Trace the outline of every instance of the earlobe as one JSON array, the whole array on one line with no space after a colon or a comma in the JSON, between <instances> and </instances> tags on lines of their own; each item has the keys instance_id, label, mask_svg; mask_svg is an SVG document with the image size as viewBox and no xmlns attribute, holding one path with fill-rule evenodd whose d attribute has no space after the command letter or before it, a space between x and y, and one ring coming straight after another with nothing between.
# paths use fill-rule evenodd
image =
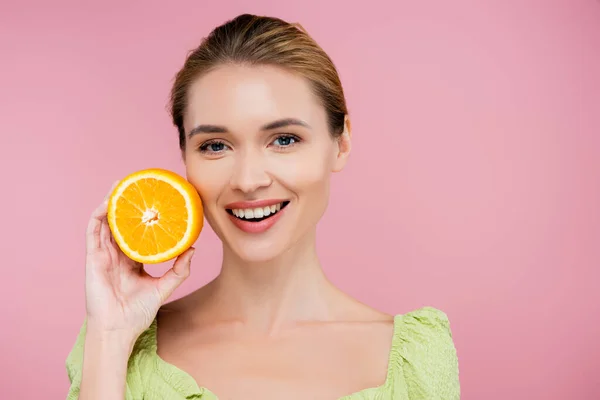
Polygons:
<instances>
[{"instance_id":1,"label":"earlobe","mask_svg":"<svg viewBox=\"0 0 600 400\"><path fill-rule=\"evenodd\" d=\"M348 116L346 116L344 126L344 130L340 136L336 139L338 143L338 150L336 158L334 165L333 172L340 172L344 167L350 154L351 150L351 124Z\"/></svg>"}]
</instances>

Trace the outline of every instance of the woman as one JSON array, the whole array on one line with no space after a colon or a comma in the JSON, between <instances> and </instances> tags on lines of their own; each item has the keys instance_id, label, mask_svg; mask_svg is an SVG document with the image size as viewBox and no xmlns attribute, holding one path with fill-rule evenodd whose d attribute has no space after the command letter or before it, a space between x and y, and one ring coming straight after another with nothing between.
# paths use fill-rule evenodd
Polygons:
<instances>
[{"instance_id":1,"label":"woman","mask_svg":"<svg viewBox=\"0 0 600 400\"><path fill-rule=\"evenodd\" d=\"M189 274L193 248L178 257L170 271L160 278L152 278L114 246L106 220L106 200L91 216L87 234L86 287L87 318L67 361L71 399L288 399L459 399L458 362L445 313L432 308L423 308L404 315L388 315L368 307L338 290L324 275L315 250L316 226L327 206L331 173L343 169L351 149L350 125L342 87L335 68L328 56L302 29L278 19L243 15L215 29L187 59L177 76L171 93L173 122L177 128L188 180L196 187L203 201L206 218L223 243L222 270L216 279L186 297L166 304L167 299Z\"/></svg>"}]
</instances>

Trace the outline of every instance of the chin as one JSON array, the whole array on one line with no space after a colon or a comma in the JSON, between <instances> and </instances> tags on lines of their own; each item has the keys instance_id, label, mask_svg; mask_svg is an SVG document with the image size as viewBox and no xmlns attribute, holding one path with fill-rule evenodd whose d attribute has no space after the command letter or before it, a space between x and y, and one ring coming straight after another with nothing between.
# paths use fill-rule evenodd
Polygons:
<instances>
[{"instance_id":1,"label":"chin","mask_svg":"<svg viewBox=\"0 0 600 400\"><path fill-rule=\"evenodd\" d=\"M239 218L234 215L239 213L230 210L226 213L222 213L213 221L217 223L213 228L224 245L224 252L228 252L235 258L244 263L253 264L266 263L277 259L289 252L304 235L300 233L307 227L298 218L298 210L293 207L288 207L289 201L284 201L280 211L276 213L274 217L257 221L245 221L241 224Z\"/></svg>"},{"instance_id":2,"label":"chin","mask_svg":"<svg viewBox=\"0 0 600 400\"><path fill-rule=\"evenodd\" d=\"M271 240L255 241L257 240L247 241L241 240L229 245L230 250L242 261L249 264L258 263L264 263L276 259L284 253L287 248L282 242L278 243Z\"/></svg>"}]
</instances>

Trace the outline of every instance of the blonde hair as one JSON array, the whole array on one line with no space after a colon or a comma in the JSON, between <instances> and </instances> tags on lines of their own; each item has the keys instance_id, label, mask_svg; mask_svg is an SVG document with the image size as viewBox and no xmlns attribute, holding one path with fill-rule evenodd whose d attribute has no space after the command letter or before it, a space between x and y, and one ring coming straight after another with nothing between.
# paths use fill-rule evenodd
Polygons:
<instances>
[{"instance_id":1,"label":"blonde hair","mask_svg":"<svg viewBox=\"0 0 600 400\"><path fill-rule=\"evenodd\" d=\"M298 74L307 80L326 111L329 129L332 136L337 137L343 133L345 118L348 112L342 85L336 68L327 54L308 34L300 24L289 23L278 18L243 14L214 29L201 43L198 47L189 53L182 68L177 74L171 91L170 110L173 124L178 128L180 149L185 149L185 134L183 126L184 115L187 107L189 88L196 79L218 66L229 63L244 65L272 65L284 68Z\"/></svg>"}]
</instances>

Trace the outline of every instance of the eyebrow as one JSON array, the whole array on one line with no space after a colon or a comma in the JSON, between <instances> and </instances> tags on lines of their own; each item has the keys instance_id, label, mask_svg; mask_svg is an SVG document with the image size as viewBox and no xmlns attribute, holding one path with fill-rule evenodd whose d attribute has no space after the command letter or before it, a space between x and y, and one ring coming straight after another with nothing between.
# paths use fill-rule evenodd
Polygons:
<instances>
[{"instance_id":1,"label":"eyebrow","mask_svg":"<svg viewBox=\"0 0 600 400\"><path fill-rule=\"evenodd\" d=\"M277 120L264 125L261 128L261 130L270 130L277 129L289 126L301 126L307 128L311 128L309 124L299 119L293 118L286 118ZM226 127L222 126L206 124L202 124L190 130L188 134L188 138L201 133L227 133L228 131Z\"/></svg>"}]
</instances>

